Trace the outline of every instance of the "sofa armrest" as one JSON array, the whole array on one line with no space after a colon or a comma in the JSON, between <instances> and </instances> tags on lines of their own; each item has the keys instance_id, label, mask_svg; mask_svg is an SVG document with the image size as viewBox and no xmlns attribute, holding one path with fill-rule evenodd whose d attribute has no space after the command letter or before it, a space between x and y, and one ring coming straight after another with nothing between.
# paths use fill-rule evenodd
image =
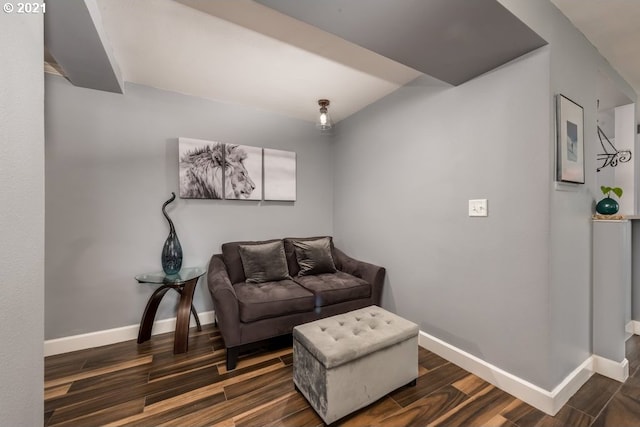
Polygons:
<instances>
[{"instance_id":1,"label":"sofa armrest","mask_svg":"<svg viewBox=\"0 0 640 427\"><path fill-rule=\"evenodd\" d=\"M385 268L351 258L339 249L334 247L334 252L336 256L336 265L338 269L342 271L364 280L372 286L372 300L375 305L380 305L383 284L386 272Z\"/></svg>"},{"instance_id":2,"label":"sofa armrest","mask_svg":"<svg viewBox=\"0 0 640 427\"><path fill-rule=\"evenodd\" d=\"M239 308L237 297L234 289L229 278L228 273L221 254L212 255L209 265L207 276L207 280L208 288L212 297L214 306L215 313L226 347L233 347L241 344L241 338Z\"/></svg>"}]
</instances>

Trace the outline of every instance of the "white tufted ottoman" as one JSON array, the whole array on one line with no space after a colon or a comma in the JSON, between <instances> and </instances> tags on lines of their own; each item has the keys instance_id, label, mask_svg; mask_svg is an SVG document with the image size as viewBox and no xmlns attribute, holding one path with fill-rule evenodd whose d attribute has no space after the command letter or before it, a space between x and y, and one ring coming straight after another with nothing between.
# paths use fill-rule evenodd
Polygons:
<instances>
[{"instance_id":1,"label":"white tufted ottoman","mask_svg":"<svg viewBox=\"0 0 640 427\"><path fill-rule=\"evenodd\" d=\"M293 329L293 377L295 385L325 422L329 424L379 399L399 387L414 382L418 375L418 326L377 306L370 307L300 325Z\"/></svg>"}]
</instances>

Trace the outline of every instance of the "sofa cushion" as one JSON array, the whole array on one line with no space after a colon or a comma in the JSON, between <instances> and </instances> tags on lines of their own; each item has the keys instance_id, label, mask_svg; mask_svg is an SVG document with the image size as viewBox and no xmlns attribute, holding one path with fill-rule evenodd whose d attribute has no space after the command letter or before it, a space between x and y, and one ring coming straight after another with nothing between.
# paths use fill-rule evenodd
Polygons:
<instances>
[{"instance_id":1,"label":"sofa cushion","mask_svg":"<svg viewBox=\"0 0 640 427\"><path fill-rule=\"evenodd\" d=\"M271 239L273 240L259 241L243 241L224 243L222 246L222 252L223 258L231 283L233 284L246 281L243 266L239 251L239 245L255 245L280 241L282 239Z\"/></svg>"},{"instance_id":2,"label":"sofa cushion","mask_svg":"<svg viewBox=\"0 0 640 427\"><path fill-rule=\"evenodd\" d=\"M287 238L283 239L284 241L285 253L287 260L289 269L289 273L292 277L298 275L300 268L297 261L295 250L294 242L297 241L299 242L317 240L325 237L329 238L330 242L332 257L337 268L339 271L340 267L336 262L336 254L334 248L333 241L331 236L314 236L316 237L294 238Z\"/></svg>"},{"instance_id":3,"label":"sofa cushion","mask_svg":"<svg viewBox=\"0 0 640 427\"><path fill-rule=\"evenodd\" d=\"M317 240L294 241L293 242L297 262L300 269L298 273L299 276L323 274L324 273L335 273L336 269L331 252L331 240L328 236Z\"/></svg>"},{"instance_id":4,"label":"sofa cushion","mask_svg":"<svg viewBox=\"0 0 640 427\"><path fill-rule=\"evenodd\" d=\"M233 285L239 304L240 320L245 323L263 319L277 317L294 313L312 311L314 308L314 295L310 292L291 280L281 280L283 281L269 282L257 284L242 282Z\"/></svg>"},{"instance_id":5,"label":"sofa cushion","mask_svg":"<svg viewBox=\"0 0 640 427\"><path fill-rule=\"evenodd\" d=\"M370 297L371 293L371 288L370 284L361 279L341 271L334 273L330 273L317 275L299 276L294 278L295 281L315 295L315 307L330 305L351 300Z\"/></svg>"},{"instance_id":6,"label":"sofa cushion","mask_svg":"<svg viewBox=\"0 0 640 427\"><path fill-rule=\"evenodd\" d=\"M287 262L282 241L254 245L239 245L239 251L247 284L248 283L260 283L290 279Z\"/></svg>"}]
</instances>

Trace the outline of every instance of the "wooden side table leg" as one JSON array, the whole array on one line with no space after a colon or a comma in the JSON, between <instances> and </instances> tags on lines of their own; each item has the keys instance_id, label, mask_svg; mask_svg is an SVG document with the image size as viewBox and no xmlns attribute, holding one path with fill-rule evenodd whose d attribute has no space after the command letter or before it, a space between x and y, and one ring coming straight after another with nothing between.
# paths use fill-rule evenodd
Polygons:
<instances>
[{"instance_id":1,"label":"wooden side table leg","mask_svg":"<svg viewBox=\"0 0 640 427\"><path fill-rule=\"evenodd\" d=\"M192 303L191 308L191 314L193 314L195 322L196 322L198 331L202 331L201 323L200 322L199 317L195 308ZM179 288L175 288L176 291L181 295L182 295L183 290Z\"/></svg>"},{"instance_id":2,"label":"wooden side table leg","mask_svg":"<svg viewBox=\"0 0 640 427\"><path fill-rule=\"evenodd\" d=\"M193 315L197 325L197 329L198 331L202 331L201 323L200 322L199 317L193 305L191 305L191 312Z\"/></svg>"},{"instance_id":3,"label":"wooden side table leg","mask_svg":"<svg viewBox=\"0 0 640 427\"><path fill-rule=\"evenodd\" d=\"M164 295L171 287L165 285L155 290L149 299L146 306L141 320L137 342L140 344L150 339L153 324L158 307Z\"/></svg>"},{"instance_id":4,"label":"wooden side table leg","mask_svg":"<svg viewBox=\"0 0 640 427\"><path fill-rule=\"evenodd\" d=\"M197 284L198 278L196 278L186 282L180 292L181 296L178 306L174 342L174 354L183 353L187 352L188 348L188 343L189 325L192 306L193 295Z\"/></svg>"}]
</instances>

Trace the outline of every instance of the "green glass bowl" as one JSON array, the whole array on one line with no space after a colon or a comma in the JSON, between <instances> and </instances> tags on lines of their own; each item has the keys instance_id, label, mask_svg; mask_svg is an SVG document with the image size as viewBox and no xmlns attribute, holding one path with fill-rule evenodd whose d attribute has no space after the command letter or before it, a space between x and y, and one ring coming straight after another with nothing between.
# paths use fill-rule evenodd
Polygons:
<instances>
[{"instance_id":1,"label":"green glass bowl","mask_svg":"<svg viewBox=\"0 0 640 427\"><path fill-rule=\"evenodd\" d=\"M601 200L597 203L596 208L597 213L604 215L612 215L617 213L619 209L619 205L617 201L608 197Z\"/></svg>"}]
</instances>

